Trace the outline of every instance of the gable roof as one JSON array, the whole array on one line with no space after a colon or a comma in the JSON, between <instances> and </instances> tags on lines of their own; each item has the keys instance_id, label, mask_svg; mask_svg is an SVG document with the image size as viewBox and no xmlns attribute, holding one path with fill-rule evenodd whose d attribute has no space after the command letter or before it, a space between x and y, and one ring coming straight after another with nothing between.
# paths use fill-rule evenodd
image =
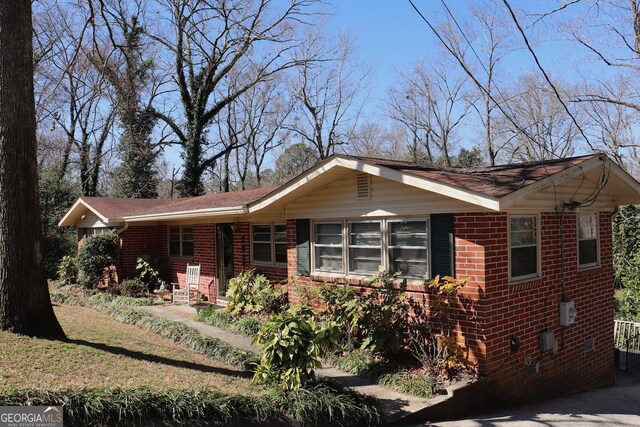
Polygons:
<instances>
[{"instance_id":1,"label":"gable roof","mask_svg":"<svg viewBox=\"0 0 640 427\"><path fill-rule=\"evenodd\" d=\"M74 225L79 217L79 212L89 209L105 222L136 222L250 213L271 207L275 208L315 190L354 170L370 174L463 201L489 210L500 211L533 194L599 167L610 170L629 190L621 203L640 203L640 184L602 153L555 160L466 169L446 167L437 167L401 161L344 155L337 154L326 159L280 187L272 187L178 199L125 199L81 197L60 222L59 226Z\"/></svg>"},{"instance_id":2,"label":"gable roof","mask_svg":"<svg viewBox=\"0 0 640 427\"><path fill-rule=\"evenodd\" d=\"M241 209L249 203L260 198L277 187L270 187L251 190L238 191L176 199L135 199L100 197L90 197L84 196L80 197L60 221L58 225L62 227L75 224L80 214L86 210L93 212L105 223L113 223L131 218L166 215L172 215L182 212L205 211L220 209L226 210L233 209Z\"/></svg>"},{"instance_id":3,"label":"gable roof","mask_svg":"<svg viewBox=\"0 0 640 427\"><path fill-rule=\"evenodd\" d=\"M351 156L353 158L372 163L402 172L457 187L470 190L491 197L500 198L545 178L567 169L598 157L598 153L568 158L506 165L471 168L437 167L408 162Z\"/></svg>"}]
</instances>

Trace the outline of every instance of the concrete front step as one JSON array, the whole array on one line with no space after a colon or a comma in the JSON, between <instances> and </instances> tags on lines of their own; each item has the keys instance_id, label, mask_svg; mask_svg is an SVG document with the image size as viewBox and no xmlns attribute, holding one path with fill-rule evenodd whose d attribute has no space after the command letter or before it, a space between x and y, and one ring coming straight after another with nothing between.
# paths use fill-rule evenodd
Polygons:
<instances>
[{"instance_id":1,"label":"concrete front step","mask_svg":"<svg viewBox=\"0 0 640 427\"><path fill-rule=\"evenodd\" d=\"M315 371L318 376L327 377L344 386L352 389L362 394L378 399L385 423L398 423L404 418L413 414L419 413L432 406L441 404L452 396L451 391L446 395L437 396L431 399L427 399L396 392L388 388L369 382L361 377L340 370L327 364L321 369ZM147 312L164 319L180 322L199 331L201 334L219 339L239 349L258 353L259 348L251 344L251 338L224 330L219 328L195 321L196 310L190 306L166 305L164 306L153 306L143 307Z\"/></svg>"}]
</instances>

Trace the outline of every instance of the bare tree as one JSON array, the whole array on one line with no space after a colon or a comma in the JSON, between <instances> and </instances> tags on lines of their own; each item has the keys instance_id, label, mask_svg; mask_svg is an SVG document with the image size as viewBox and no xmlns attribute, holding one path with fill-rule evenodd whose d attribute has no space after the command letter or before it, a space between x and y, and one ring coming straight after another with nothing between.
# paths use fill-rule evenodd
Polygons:
<instances>
[{"instance_id":1,"label":"bare tree","mask_svg":"<svg viewBox=\"0 0 640 427\"><path fill-rule=\"evenodd\" d=\"M546 83L535 75L528 75L520 78L518 84L509 93L511 110L518 120L520 126L516 127L507 122L503 123L503 131L508 137L505 142L504 156L506 161L536 161L571 156L582 139L580 131Z\"/></svg>"},{"instance_id":2,"label":"bare tree","mask_svg":"<svg viewBox=\"0 0 640 427\"><path fill-rule=\"evenodd\" d=\"M42 230L40 220L41 215L37 192L36 129L33 75L32 21L31 0L1 2L0 7L0 196L2 200L0 204L0 329L23 334L53 338L64 337L64 333L54 314L50 299L42 255Z\"/></svg>"},{"instance_id":3,"label":"bare tree","mask_svg":"<svg viewBox=\"0 0 640 427\"><path fill-rule=\"evenodd\" d=\"M389 91L388 109L390 118L406 127L411 137L408 147L413 161L425 161L429 163L443 163L451 167L453 147L455 143L455 132L469 113L471 108L471 104L465 94L467 80L464 75L456 72L450 67L442 63L428 64L424 61L420 61L416 65L411 74L401 74L399 82Z\"/></svg>"},{"instance_id":4,"label":"bare tree","mask_svg":"<svg viewBox=\"0 0 640 427\"><path fill-rule=\"evenodd\" d=\"M367 121L359 126L350 143L350 153L360 156L390 159L407 160L412 159L406 146L407 132L406 128L397 124L393 124L387 128L377 122Z\"/></svg>"},{"instance_id":5,"label":"bare tree","mask_svg":"<svg viewBox=\"0 0 640 427\"><path fill-rule=\"evenodd\" d=\"M308 41L305 49L300 51L300 64L296 67L292 83L292 92L297 101L291 122L287 126L292 132L316 150L320 159L328 157L338 149L348 144L350 138L355 132L366 98L365 88L369 73L364 65L355 62L354 51L354 38L342 34L337 40L330 40L319 35L317 29L308 33ZM313 61L314 58L323 58L322 61Z\"/></svg>"},{"instance_id":6,"label":"bare tree","mask_svg":"<svg viewBox=\"0 0 640 427\"><path fill-rule=\"evenodd\" d=\"M158 175L155 162L158 154L158 144L153 144L150 138L157 120L154 114L152 105L161 79L155 72L155 67L153 46L144 34L146 15L146 6L144 0L91 0L93 16L92 23L95 55L91 56L94 65L102 74L109 85L112 103L115 107L119 134L118 150L120 154L121 162L114 173L115 181L114 195L118 197L151 198L157 197Z\"/></svg>"},{"instance_id":7,"label":"bare tree","mask_svg":"<svg viewBox=\"0 0 640 427\"><path fill-rule=\"evenodd\" d=\"M58 177L60 181L69 171L70 162L77 162L82 195L97 195L104 156L110 147L110 136L115 114L106 89L107 83L102 72L94 66L96 52L90 38L86 36L83 23L91 19L86 9L56 6L55 13L49 12L36 23L46 26L49 33L48 55L42 56L36 68L35 78L41 91L37 92L37 98L41 100L38 113L42 125L39 131L41 135L47 132L53 133L60 129L64 135L64 146L61 151L58 169Z\"/></svg>"},{"instance_id":8,"label":"bare tree","mask_svg":"<svg viewBox=\"0 0 640 427\"><path fill-rule=\"evenodd\" d=\"M618 103L602 102L588 102L580 104L588 121L588 128L596 145L596 148L608 154L618 163L638 177L640 174L640 142L637 135L637 128L638 112ZM602 92L604 96L622 99L629 99L633 97L620 91L624 89L625 80L614 86L609 84L600 84L596 89L583 89L583 92Z\"/></svg>"},{"instance_id":9,"label":"bare tree","mask_svg":"<svg viewBox=\"0 0 640 427\"><path fill-rule=\"evenodd\" d=\"M202 175L234 148L222 148L210 140L207 130L222 109L256 84L300 62L290 55L300 43L298 39L298 26L307 19L315 1L311 0L294 0L286 4L268 0L250 2L239 0L163 0L157 14L160 18L155 29L149 31L150 36L163 48L162 56L166 62L170 76L171 91L180 97L177 111L156 109L155 116L170 126L175 139L169 142L182 146L184 165L180 189L182 196L198 195L203 193ZM229 93L228 88L230 75L239 75L250 68L256 70L254 78Z\"/></svg>"},{"instance_id":10,"label":"bare tree","mask_svg":"<svg viewBox=\"0 0 640 427\"><path fill-rule=\"evenodd\" d=\"M440 31L447 46L446 52L450 55L469 73L476 77L472 80L477 89L479 102L473 104L484 129L484 142L489 163L495 166L501 147L497 141L498 130L496 124L503 110L496 102L508 103L508 99L502 96L496 84L500 77L499 70L501 63L516 48L513 39L513 32L508 24L505 10L497 0L485 0L471 7L470 18L464 22L460 23L447 7L447 18L440 24Z\"/></svg>"}]
</instances>

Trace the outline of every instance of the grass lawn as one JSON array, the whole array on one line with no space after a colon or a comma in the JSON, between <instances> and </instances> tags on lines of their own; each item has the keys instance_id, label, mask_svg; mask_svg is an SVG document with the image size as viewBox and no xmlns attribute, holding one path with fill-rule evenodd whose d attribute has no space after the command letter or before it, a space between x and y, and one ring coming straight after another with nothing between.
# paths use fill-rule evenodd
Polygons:
<instances>
[{"instance_id":1,"label":"grass lawn","mask_svg":"<svg viewBox=\"0 0 640 427\"><path fill-rule=\"evenodd\" d=\"M88 308L64 305L54 305L56 315L68 337L68 341L53 341L26 337L0 331L0 388L16 387L44 389L111 386L130 387L143 385L158 388L205 388L246 395L259 395L262 391L261 387L251 384L250 374L188 349L158 335L135 326L121 323L107 315Z\"/></svg>"}]
</instances>

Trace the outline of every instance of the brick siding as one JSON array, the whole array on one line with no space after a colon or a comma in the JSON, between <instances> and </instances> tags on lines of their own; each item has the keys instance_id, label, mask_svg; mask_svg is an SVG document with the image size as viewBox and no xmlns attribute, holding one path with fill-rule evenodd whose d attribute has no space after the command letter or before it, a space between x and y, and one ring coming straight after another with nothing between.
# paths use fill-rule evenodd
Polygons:
<instances>
[{"instance_id":1,"label":"brick siding","mask_svg":"<svg viewBox=\"0 0 640 427\"><path fill-rule=\"evenodd\" d=\"M613 322L611 214L606 212L599 213L600 267L579 271L577 267L577 244L576 213L564 213L564 280L560 260L560 215L553 212L540 214L541 277L524 283L508 283L508 215L504 213L467 213L454 215L456 277L471 279L460 293L454 317L459 342L467 348L469 360L477 363L480 374L495 382L496 395L504 402L516 402L551 394L580 390L595 386L610 384L613 380ZM190 258L168 257L168 226L132 226L122 234L121 263L123 274L130 276L138 256L146 253L159 255L167 267L165 273L168 282L183 282L187 263L202 265L200 289L211 301L216 301L216 252L214 224L194 225L194 256ZM287 267L251 265L251 224L247 222L236 223L233 241L235 274L253 267L274 281L283 282L292 276L296 280L289 288L289 300L294 304L310 297L309 287L316 287L325 282L352 285L358 293L367 293L370 288L366 280L317 276L297 277L296 240L296 220L287 220ZM578 314L576 324L566 327L559 326L558 304L562 298L562 282L567 297L574 300ZM559 344L557 353L540 351L539 335L542 330L553 331ZM409 284L407 295L417 299L430 298L426 286L422 284ZM516 353L510 353L509 338L513 335L520 337L521 349ZM586 349L585 344L589 339L595 342L595 349ZM532 367L525 367L525 358L533 360ZM320 308L318 300L312 300L316 308ZM82 233L79 229L77 238L82 241Z\"/></svg>"}]
</instances>

